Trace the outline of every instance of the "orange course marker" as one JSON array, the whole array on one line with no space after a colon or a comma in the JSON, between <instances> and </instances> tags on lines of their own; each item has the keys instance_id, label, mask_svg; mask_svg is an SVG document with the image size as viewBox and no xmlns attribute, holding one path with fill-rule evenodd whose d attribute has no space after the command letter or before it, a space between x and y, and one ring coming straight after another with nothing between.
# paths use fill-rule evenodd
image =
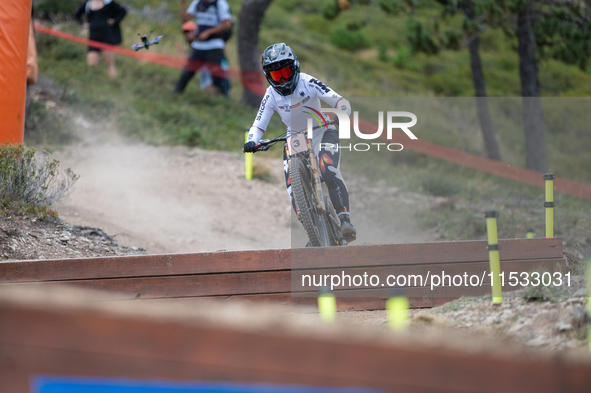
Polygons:
<instances>
[{"instance_id":1,"label":"orange course marker","mask_svg":"<svg viewBox=\"0 0 591 393\"><path fill-rule=\"evenodd\" d=\"M13 144L23 143L24 131L26 88L27 58L31 11L31 1L0 1L0 114L0 145L9 142Z\"/></svg>"}]
</instances>

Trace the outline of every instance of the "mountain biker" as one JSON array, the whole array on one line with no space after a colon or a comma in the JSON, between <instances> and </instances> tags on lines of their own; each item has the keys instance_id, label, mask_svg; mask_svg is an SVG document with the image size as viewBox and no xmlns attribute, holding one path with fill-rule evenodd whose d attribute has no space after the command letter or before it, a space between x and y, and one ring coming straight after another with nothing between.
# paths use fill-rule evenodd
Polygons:
<instances>
[{"instance_id":1,"label":"mountain biker","mask_svg":"<svg viewBox=\"0 0 591 393\"><path fill-rule=\"evenodd\" d=\"M282 42L267 47L262 56L263 73L271 86L267 89L244 147L244 152L254 152L264 133L274 112L278 112L287 127L287 132L303 130L307 127L307 119L311 117L324 118L323 127L313 132L312 145L319 164L322 176L327 186L332 203L340 219L342 236L349 242L356 239L356 230L352 224L350 218L348 190L340 170L340 149L336 148L327 149L326 146L340 146L338 131L332 124L326 128L326 123L331 119L325 114L320 112L321 108L320 99L330 106L344 111L349 115L351 110L349 101L339 95L319 80L310 75L300 72L300 66L297 57L291 48ZM295 210L295 204L293 199L286 154L284 149L284 168L287 190Z\"/></svg>"}]
</instances>

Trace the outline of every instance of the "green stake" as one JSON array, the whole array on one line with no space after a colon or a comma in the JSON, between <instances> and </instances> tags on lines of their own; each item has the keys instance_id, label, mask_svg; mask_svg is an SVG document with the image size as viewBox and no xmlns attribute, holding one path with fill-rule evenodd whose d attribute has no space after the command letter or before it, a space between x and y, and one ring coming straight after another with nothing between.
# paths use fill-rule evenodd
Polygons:
<instances>
[{"instance_id":1,"label":"green stake","mask_svg":"<svg viewBox=\"0 0 591 393\"><path fill-rule=\"evenodd\" d=\"M324 322L331 322L335 320L337 310L336 305L336 299L334 295L328 287L322 287L321 292L318 298L319 313L321 318Z\"/></svg>"},{"instance_id":2,"label":"green stake","mask_svg":"<svg viewBox=\"0 0 591 393\"><path fill-rule=\"evenodd\" d=\"M555 178L555 174L548 173L544 174L545 186L545 199L544 206L546 209L545 215L546 219L546 238L550 238L554 237L553 224L553 208L557 205L553 200L553 182Z\"/></svg>"},{"instance_id":3,"label":"green stake","mask_svg":"<svg viewBox=\"0 0 591 393\"><path fill-rule=\"evenodd\" d=\"M499 217L499 213L495 211L488 211L483 214L486 219L488 242L487 250L489 251L489 258L490 270L492 274L492 298L493 304L498 304L502 303L502 291L500 275L500 268L499 249L497 233L497 218Z\"/></svg>"}]
</instances>

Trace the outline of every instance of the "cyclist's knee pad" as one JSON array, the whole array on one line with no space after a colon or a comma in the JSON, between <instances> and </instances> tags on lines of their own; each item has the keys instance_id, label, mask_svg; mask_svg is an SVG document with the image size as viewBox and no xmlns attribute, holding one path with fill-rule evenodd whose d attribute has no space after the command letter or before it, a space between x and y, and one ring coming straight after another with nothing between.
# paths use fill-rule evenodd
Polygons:
<instances>
[{"instance_id":1,"label":"cyclist's knee pad","mask_svg":"<svg viewBox=\"0 0 591 393\"><path fill-rule=\"evenodd\" d=\"M319 165L322 177L327 185L333 184L340 174L340 169L336 166L334 161L329 154L320 154Z\"/></svg>"}]
</instances>

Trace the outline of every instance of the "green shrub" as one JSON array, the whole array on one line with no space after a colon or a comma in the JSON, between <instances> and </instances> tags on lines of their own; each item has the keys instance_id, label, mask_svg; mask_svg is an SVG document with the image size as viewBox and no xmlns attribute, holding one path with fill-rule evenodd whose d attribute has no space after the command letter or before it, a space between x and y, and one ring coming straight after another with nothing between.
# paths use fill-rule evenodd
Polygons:
<instances>
[{"instance_id":1,"label":"green shrub","mask_svg":"<svg viewBox=\"0 0 591 393\"><path fill-rule=\"evenodd\" d=\"M392 62L394 66L401 69L405 68L410 58L410 51L408 47L404 45L400 45L398 51L394 57L392 58Z\"/></svg>"},{"instance_id":2,"label":"green shrub","mask_svg":"<svg viewBox=\"0 0 591 393\"><path fill-rule=\"evenodd\" d=\"M371 44L370 40L364 32L360 30L354 30L350 29L345 25L338 25L331 31L330 35L330 39L331 43L339 48L349 50L355 50L369 47Z\"/></svg>"},{"instance_id":3,"label":"green shrub","mask_svg":"<svg viewBox=\"0 0 591 393\"><path fill-rule=\"evenodd\" d=\"M85 52L84 47L76 43L65 40L46 34L37 33L36 36L36 45L39 56L50 56L56 60L76 60L85 58Z\"/></svg>"},{"instance_id":4,"label":"green shrub","mask_svg":"<svg viewBox=\"0 0 591 393\"><path fill-rule=\"evenodd\" d=\"M454 180L450 180L448 176L441 175L425 174L421 182L422 188L424 192L431 195L445 197L455 195L461 192L460 187Z\"/></svg>"},{"instance_id":5,"label":"green shrub","mask_svg":"<svg viewBox=\"0 0 591 393\"><path fill-rule=\"evenodd\" d=\"M53 21L57 19L72 19L77 6L83 1L79 0L34 0L33 5L34 13L35 17L43 19L49 19Z\"/></svg>"},{"instance_id":6,"label":"green shrub","mask_svg":"<svg viewBox=\"0 0 591 393\"><path fill-rule=\"evenodd\" d=\"M323 1L311 0L284 0L279 3L280 7L289 12L299 11L305 14L317 14L321 12L325 6L325 4Z\"/></svg>"},{"instance_id":7,"label":"green shrub","mask_svg":"<svg viewBox=\"0 0 591 393\"><path fill-rule=\"evenodd\" d=\"M65 40L61 40L57 37L47 34L37 33L35 38L37 51L39 56L46 54L51 54L53 48L59 46L63 44Z\"/></svg>"},{"instance_id":8,"label":"green shrub","mask_svg":"<svg viewBox=\"0 0 591 393\"><path fill-rule=\"evenodd\" d=\"M379 42L378 47L378 60L383 62L387 62L388 61L387 50L387 45L386 43L382 41L383 42Z\"/></svg>"},{"instance_id":9,"label":"green shrub","mask_svg":"<svg viewBox=\"0 0 591 393\"><path fill-rule=\"evenodd\" d=\"M201 144L203 140L202 130L195 125L190 124L180 128L180 131L178 135L178 143L192 147L194 147Z\"/></svg>"},{"instance_id":10,"label":"green shrub","mask_svg":"<svg viewBox=\"0 0 591 393\"><path fill-rule=\"evenodd\" d=\"M420 21L411 18L407 22L406 31L406 35L409 42L414 52L420 52L425 53L429 55L434 55L439 53L439 48L437 44L433 38L423 26L423 25Z\"/></svg>"},{"instance_id":11,"label":"green shrub","mask_svg":"<svg viewBox=\"0 0 591 393\"><path fill-rule=\"evenodd\" d=\"M48 152L38 152L34 149L26 149L21 145L5 145L0 146L0 199L5 206L13 201L34 207L45 207L63 202L79 176L74 174L69 168L61 174L58 169L59 161L52 159Z\"/></svg>"}]
</instances>

